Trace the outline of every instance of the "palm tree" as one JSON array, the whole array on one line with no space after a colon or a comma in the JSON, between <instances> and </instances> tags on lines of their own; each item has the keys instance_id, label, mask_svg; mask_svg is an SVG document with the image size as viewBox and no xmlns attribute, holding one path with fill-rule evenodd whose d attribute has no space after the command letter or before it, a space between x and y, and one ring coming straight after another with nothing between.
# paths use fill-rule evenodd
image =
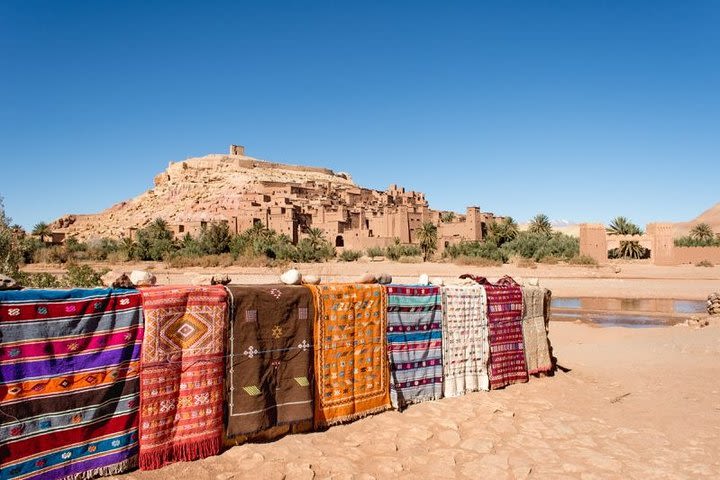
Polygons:
<instances>
[{"instance_id":1,"label":"palm tree","mask_svg":"<svg viewBox=\"0 0 720 480\"><path fill-rule=\"evenodd\" d=\"M607 229L608 234L613 235L642 235L642 231L639 227L624 216L618 216L613 219ZM627 258L636 259L643 258L647 252L645 248L640 245L639 241L632 241L622 240L617 251L618 258Z\"/></svg>"},{"instance_id":2,"label":"palm tree","mask_svg":"<svg viewBox=\"0 0 720 480\"><path fill-rule=\"evenodd\" d=\"M434 253L437 248L437 226L430 222L424 222L416 232L416 236L419 241L421 249L423 253L423 261L427 261L430 254Z\"/></svg>"},{"instance_id":3,"label":"palm tree","mask_svg":"<svg viewBox=\"0 0 720 480\"><path fill-rule=\"evenodd\" d=\"M489 230L490 232L489 237L497 246L501 246L505 243L512 240L518 236L518 225L512 217L507 217L500 222L494 221L489 224Z\"/></svg>"},{"instance_id":4,"label":"palm tree","mask_svg":"<svg viewBox=\"0 0 720 480\"><path fill-rule=\"evenodd\" d=\"M607 229L608 234L613 235L641 235L642 231L639 227L624 216L618 216L613 219Z\"/></svg>"},{"instance_id":5,"label":"palm tree","mask_svg":"<svg viewBox=\"0 0 720 480\"><path fill-rule=\"evenodd\" d=\"M441 212L440 217L441 222L446 223L452 222L455 218L456 217L455 212L449 211L445 212Z\"/></svg>"},{"instance_id":6,"label":"palm tree","mask_svg":"<svg viewBox=\"0 0 720 480\"><path fill-rule=\"evenodd\" d=\"M715 236L711 226L706 223L699 223L691 229L689 234L692 239L704 243L708 243L714 240Z\"/></svg>"},{"instance_id":7,"label":"palm tree","mask_svg":"<svg viewBox=\"0 0 720 480\"><path fill-rule=\"evenodd\" d=\"M313 227L308 230L308 237L313 248L316 249L325 241L324 235L324 231L319 228Z\"/></svg>"},{"instance_id":8,"label":"palm tree","mask_svg":"<svg viewBox=\"0 0 720 480\"><path fill-rule=\"evenodd\" d=\"M52 231L49 225L44 222L40 222L33 227L32 234L40 237L41 242L45 243L45 236L52 236Z\"/></svg>"},{"instance_id":9,"label":"palm tree","mask_svg":"<svg viewBox=\"0 0 720 480\"><path fill-rule=\"evenodd\" d=\"M550 235L552 232L552 226L548 216L539 212L531 221L527 230L532 233L537 233L546 235Z\"/></svg>"}]
</instances>

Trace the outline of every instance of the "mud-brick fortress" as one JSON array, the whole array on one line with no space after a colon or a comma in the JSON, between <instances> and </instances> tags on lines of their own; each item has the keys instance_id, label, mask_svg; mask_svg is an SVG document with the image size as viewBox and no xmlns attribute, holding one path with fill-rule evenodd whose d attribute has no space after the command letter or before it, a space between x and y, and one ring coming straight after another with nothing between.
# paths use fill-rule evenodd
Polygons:
<instances>
[{"instance_id":1,"label":"mud-brick fortress","mask_svg":"<svg viewBox=\"0 0 720 480\"><path fill-rule=\"evenodd\" d=\"M187 234L196 235L211 222L226 222L232 233L240 233L259 222L297 242L312 228L320 228L335 247L357 249L390 245L398 239L403 244L417 243L416 233L423 223L430 222L438 226L438 250L464 240L481 240L486 236L489 223L499 218L474 206L467 208L465 214L456 214L450 218L443 212L431 209L423 193L406 190L398 185L391 185L385 192L356 186L349 175L322 168L298 166L269 162L246 156L243 146L231 145L229 155L211 155L170 163L166 171L156 176L154 188L129 201L122 202L99 214L85 215L66 215L53 223L53 241L60 242L71 236L84 240L106 237L133 237L136 231L158 218L163 218L179 239Z\"/></svg>"}]
</instances>

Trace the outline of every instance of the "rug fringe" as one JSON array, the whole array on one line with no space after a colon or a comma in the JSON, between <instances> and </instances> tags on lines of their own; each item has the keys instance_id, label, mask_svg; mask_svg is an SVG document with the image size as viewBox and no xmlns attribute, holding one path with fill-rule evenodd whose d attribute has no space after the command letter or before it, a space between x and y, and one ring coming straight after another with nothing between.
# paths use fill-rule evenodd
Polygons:
<instances>
[{"instance_id":1,"label":"rug fringe","mask_svg":"<svg viewBox=\"0 0 720 480\"><path fill-rule=\"evenodd\" d=\"M138 463L138 455L133 455L133 456L123 461L103 467L99 467L88 471L78 473L64 477L63 480L89 480L96 477L102 476L119 475L137 467Z\"/></svg>"},{"instance_id":2,"label":"rug fringe","mask_svg":"<svg viewBox=\"0 0 720 480\"><path fill-rule=\"evenodd\" d=\"M199 441L187 443L170 445L148 452L141 452L139 456L139 468L142 470L152 470L160 468L167 464L180 461L191 461L200 459L219 454L221 449L222 439L219 435L218 437L210 439L204 439Z\"/></svg>"},{"instance_id":3,"label":"rug fringe","mask_svg":"<svg viewBox=\"0 0 720 480\"><path fill-rule=\"evenodd\" d=\"M386 411L392 409L390 402L388 404L348 415L340 417L333 418L332 420L321 422L316 423L316 427L322 428L349 422L372 415Z\"/></svg>"}]
</instances>

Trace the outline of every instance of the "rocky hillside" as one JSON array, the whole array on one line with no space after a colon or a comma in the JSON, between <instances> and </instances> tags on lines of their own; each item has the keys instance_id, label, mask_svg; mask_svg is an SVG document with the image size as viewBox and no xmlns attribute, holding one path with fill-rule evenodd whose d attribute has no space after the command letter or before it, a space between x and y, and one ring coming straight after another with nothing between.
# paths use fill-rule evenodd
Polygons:
<instances>
[{"instance_id":1,"label":"rocky hillside","mask_svg":"<svg viewBox=\"0 0 720 480\"><path fill-rule=\"evenodd\" d=\"M53 231L83 240L105 237L119 237L125 234L130 227L142 227L159 217L171 223L190 221L212 221L218 212L232 208L242 200L244 195L254 194L262 183L273 182L304 184L310 182L328 186L332 189L351 188L355 186L349 175L322 168L305 167L273 163L242 155L219 155L215 154L171 163L166 170L155 177L154 188L132 199L117 204L98 214L72 214L64 216L52 223Z\"/></svg>"}]
</instances>

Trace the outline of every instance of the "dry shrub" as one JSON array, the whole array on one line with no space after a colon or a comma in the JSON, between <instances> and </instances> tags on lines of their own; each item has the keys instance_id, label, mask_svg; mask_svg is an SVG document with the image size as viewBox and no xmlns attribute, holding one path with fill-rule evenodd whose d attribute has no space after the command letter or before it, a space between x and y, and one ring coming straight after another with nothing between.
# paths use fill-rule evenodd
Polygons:
<instances>
[{"instance_id":1,"label":"dry shrub","mask_svg":"<svg viewBox=\"0 0 720 480\"><path fill-rule=\"evenodd\" d=\"M486 258L482 257L474 256L461 255L452 260L453 263L459 265L464 265L482 267L493 267L502 266L503 262L496 260Z\"/></svg>"},{"instance_id":2,"label":"dry shrub","mask_svg":"<svg viewBox=\"0 0 720 480\"><path fill-rule=\"evenodd\" d=\"M400 256L397 261L400 263L422 263L423 261L422 257L416 256Z\"/></svg>"},{"instance_id":3,"label":"dry shrub","mask_svg":"<svg viewBox=\"0 0 720 480\"><path fill-rule=\"evenodd\" d=\"M279 267L284 266L289 264L289 262L285 260L272 259L262 256L238 256L233 262L233 266L248 267Z\"/></svg>"},{"instance_id":4,"label":"dry shrub","mask_svg":"<svg viewBox=\"0 0 720 480\"><path fill-rule=\"evenodd\" d=\"M538 267L537 266L536 262L531 259L527 258L519 258L516 263L517 267L522 268L536 269Z\"/></svg>"},{"instance_id":5,"label":"dry shrub","mask_svg":"<svg viewBox=\"0 0 720 480\"><path fill-rule=\"evenodd\" d=\"M695 266L700 267L713 267L714 265L713 263L708 260L703 260L701 261L696 263Z\"/></svg>"},{"instance_id":6,"label":"dry shrub","mask_svg":"<svg viewBox=\"0 0 720 480\"><path fill-rule=\"evenodd\" d=\"M228 267L234 264L234 259L232 255L226 252L225 254L207 255L199 257L185 256L174 256L169 259L168 264L171 268L175 268L202 267L206 268L223 267Z\"/></svg>"},{"instance_id":7,"label":"dry shrub","mask_svg":"<svg viewBox=\"0 0 720 480\"><path fill-rule=\"evenodd\" d=\"M573 257L568 260L568 264L572 265L589 266L598 266L598 262L593 258L587 255L578 255Z\"/></svg>"},{"instance_id":8,"label":"dry shrub","mask_svg":"<svg viewBox=\"0 0 720 480\"><path fill-rule=\"evenodd\" d=\"M107 255L107 262L111 264L121 263L128 262L129 258L127 250L119 250L117 251L109 252Z\"/></svg>"},{"instance_id":9,"label":"dry shrub","mask_svg":"<svg viewBox=\"0 0 720 480\"><path fill-rule=\"evenodd\" d=\"M538 261L543 264L554 265L558 264L561 259L555 256L550 255L548 256L543 257Z\"/></svg>"}]
</instances>

